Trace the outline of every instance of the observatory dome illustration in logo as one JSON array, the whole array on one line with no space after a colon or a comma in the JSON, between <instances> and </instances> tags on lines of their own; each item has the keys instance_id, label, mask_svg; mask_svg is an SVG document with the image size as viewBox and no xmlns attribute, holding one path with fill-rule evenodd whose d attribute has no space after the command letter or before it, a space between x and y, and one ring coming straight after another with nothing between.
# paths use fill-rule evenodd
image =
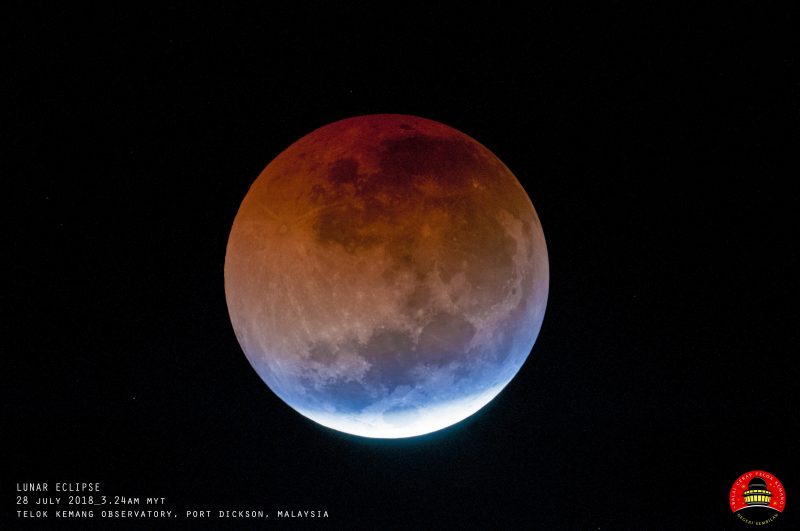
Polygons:
<instances>
[{"instance_id":1,"label":"observatory dome illustration in logo","mask_svg":"<svg viewBox=\"0 0 800 531\"><path fill-rule=\"evenodd\" d=\"M786 495L784 487L778 478L768 472L756 470L748 472L739 477L732 486L729 497L730 506L732 511L740 521L752 525L762 525L772 522L783 512L786 502Z\"/></svg>"}]
</instances>

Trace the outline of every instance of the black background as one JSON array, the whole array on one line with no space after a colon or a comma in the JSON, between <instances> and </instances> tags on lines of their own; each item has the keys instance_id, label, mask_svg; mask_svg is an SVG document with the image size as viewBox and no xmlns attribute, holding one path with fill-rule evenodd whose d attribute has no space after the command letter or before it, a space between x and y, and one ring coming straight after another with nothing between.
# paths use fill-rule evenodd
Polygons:
<instances>
[{"instance_id":1,"label":"black background","mask_svg":"<svg viewBox=\"0 0 800 531\"><path fill-rule=\"evenodd\" d=\"M3 24L3 181L7 236L2 409L4 528L64 528L67 522L17 519L13 505L16 482L99 481L108 495L163 496L180 517L169 522L81 521L79 527L251 529L272 527L399 528L688 529L744 528L727 508L727 492L740 473L759 468L777 474L787 488L787 509L773 527L790 528L798 523L798 280L796 157L800 111L796 51L782 13L765 14L759 5L707 13L644 10L616 4L568 11L545 5L527 10L413 8L403 3L379 8L280 8L263 3L259 9L180 7L86 10L69 7L7 12ZM387 112L413 114L441 121L468 134L496 153L523 183L541 217L550 254L551 286L544 326L530 358L502 394L476 416L441 432L409 440L375 441L340 434L309 422L275 397L251 369L234 337L224 299L223 268L226 239L240 202L262 168L291 142L324 124L354 115ZM186 521L185 509L267 509L270 521ZM275 510L325 509L329 520L275 521Z\"/></svg>"}]
</instances>

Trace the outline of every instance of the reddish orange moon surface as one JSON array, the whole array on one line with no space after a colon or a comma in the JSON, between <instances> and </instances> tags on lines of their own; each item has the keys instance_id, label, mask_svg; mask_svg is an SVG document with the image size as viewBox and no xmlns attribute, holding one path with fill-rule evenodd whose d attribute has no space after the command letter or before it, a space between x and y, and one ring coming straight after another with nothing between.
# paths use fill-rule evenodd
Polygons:
<instances>
[{"instance_id":1,"label":"reddish orange moon surface","mask_svg":"<svg viewBox=\"0 0 800 531\"><path fill-rule=\"evenodd\" d=\"M232 226L225 259L225 290L230 316L238 340L252 366L273 392L299 413L327 427L361 436L387 438L408 437L439 430L472 415L495 397L517 373L531 351L542 324L547 299L549 276L547 252L541 224L526 192L508 168L483 145L449 126L419 117L387 114L353 117L322 127L299 139L269 163L247 192Z\"/></svg>"}]
</instances>

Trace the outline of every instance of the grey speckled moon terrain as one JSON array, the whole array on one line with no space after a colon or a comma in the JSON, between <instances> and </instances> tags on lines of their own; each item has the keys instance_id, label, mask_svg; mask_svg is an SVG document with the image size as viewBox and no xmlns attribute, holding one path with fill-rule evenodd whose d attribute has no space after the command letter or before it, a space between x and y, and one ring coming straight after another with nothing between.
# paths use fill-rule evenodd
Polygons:
<instances>
[{"instance_id":1,"label":"grey speckled moon terrain","mask_svg":"<svg viewBox=\"0 0 800 531\"><path fill-rule=\"evenodd\" d=\"M290 146L266 167L246 195L231 229L225 263L225 292L234 331L249 361L270 389L301 414L330 428L367 437L392 438L414 436L444 428L473 414L496 396L523 365L540 330L547 300L549 275L547 253L541 225L528 195L505 165L477 141L441 123L406 115L370 115L343 120L316 130Z\"/></svg>"}]
</instances>

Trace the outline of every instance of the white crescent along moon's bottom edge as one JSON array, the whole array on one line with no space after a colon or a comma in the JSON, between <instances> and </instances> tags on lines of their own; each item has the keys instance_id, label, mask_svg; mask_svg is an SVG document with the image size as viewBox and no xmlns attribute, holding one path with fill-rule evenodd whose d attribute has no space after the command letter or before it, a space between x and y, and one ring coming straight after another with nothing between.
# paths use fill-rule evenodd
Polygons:
<instances>
[{"instance_id":1,"label":"white crescent along moon's bottom edge","mask_svg":"<svg viewBox=\"0 0 800 531\"><path fill-rule=\"evenodd\" d=\"M473 415L494 399L506 386L509 381L478 394L415 410L420 415L416 419L398 426L385 421L381 412L339 413L306 410L292 407L298 412L307 418L325 427L352 435L370 438L387 439L408 438L427 434L438 431L453 425Z\"/></svg>"}]
</instances>

